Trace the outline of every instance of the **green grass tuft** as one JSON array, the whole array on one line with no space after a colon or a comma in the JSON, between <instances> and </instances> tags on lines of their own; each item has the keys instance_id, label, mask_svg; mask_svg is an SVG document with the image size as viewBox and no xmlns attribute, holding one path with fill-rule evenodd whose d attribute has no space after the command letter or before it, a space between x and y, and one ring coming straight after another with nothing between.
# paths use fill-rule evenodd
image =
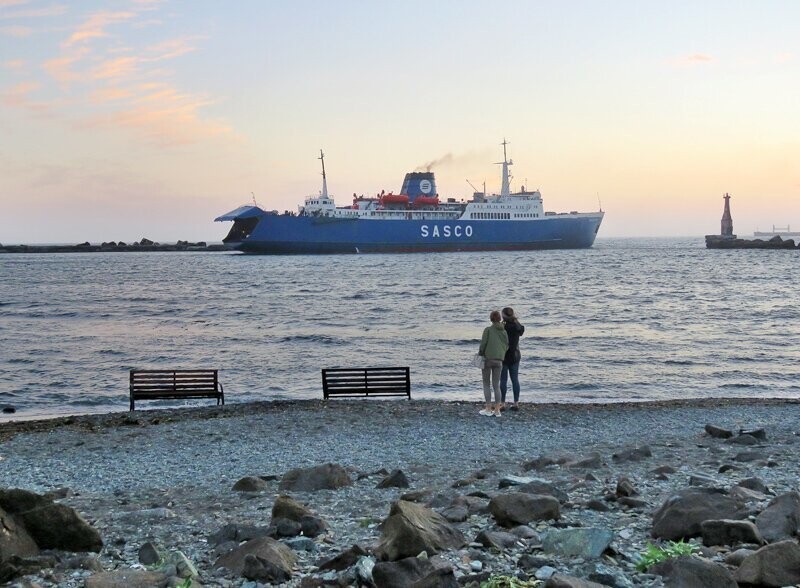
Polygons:
<instances>
[{"instance_id":1,"label":"green grass tuft","mask_svg":"<svg viewBox=\"0 0 800 588\"><path fill-rule=\"evenodd\" d=\"M658 563L674 558L691 555L699 550L698 546L692 543L686 543L682 539L677 542L671 541L663 546L658 546L648 543L647 548L636 565L636 569L641 572L645 572L649 567Z\"/></svg>"}]
</instances>

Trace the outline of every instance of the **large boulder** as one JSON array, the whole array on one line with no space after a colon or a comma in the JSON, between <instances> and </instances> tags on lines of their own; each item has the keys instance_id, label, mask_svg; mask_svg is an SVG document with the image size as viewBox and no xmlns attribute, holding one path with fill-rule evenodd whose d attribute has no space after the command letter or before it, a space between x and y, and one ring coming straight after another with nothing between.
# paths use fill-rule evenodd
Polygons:
<instances>
[{"instance_id":1,"label":"large boulder","mask_svg":"<svg viewBox=\"0 0 800 588\"><path fill-rule=\"evenodd\" d=\"M735 574L735 580L741 584L749 584L768 587L779 587L800 584L800 546L794 540L784 540L761 548L753 554L745 557Z\"/></svg>"},{"instance_id":2,"label":"large boulder","mask_svg":"<svg viewBox=\"0 0 800 588\"><path fill-rule=\"evenodd\" d=\"M412 584L424 578L433 572L435 568L432 562L428 559L423 559L415 557L408 557L397 561L381 562L376 563L372 570L372 577L376 588L407 588Z\"/></svg>"},{"instance_id":3,"label":"large boulder","mask_svg":"<svg viewBox=\"0 0 800 588\"><path fill-rule=\"evenodd\" d=\"M652 536L669 540L678 540L685 537L692 537L700 535L702 522L708 520L730 519L739 520L745 517L747 513L742 503L729 497L722 491L712 488L693 488L683 489L667 499L664 504L653 514L653 523Z\"/></svg>"},{"instance_id":4,"label":"large boulder","mask_svg":"<svg viewBox=\"0 0 800 588\"><path fill-rule=\"evenodd\" d=\"M49 498L21 489L0 490L0 508L12 515L21 523L40 549L59 549L64 551L81 552L90 551L99 552L103 545L99 532L89 525L74 509L54 502Z\"/></svg>"},{"instance_id":5,"label":"large boulder","mask_svg":"<svg viewBox=\"0 0 800 588\"><path fill-rule=\"evenodd\" d=\"M701 523L701 532L703 540L703 544L707 546L733 546L742 543L761 545L765 543L764 539L755 524L750 521L744 520L726 520L706 520Z\"/></svg>"},{"instance_id":6,"label":"large boulder","mask_svg":"<svg viewBox=\"0 0 800 588\"><path fill-rule=\"evenodd\" d=\"M771 543L792 537L800 533L800 494L795 491L778 496L771 500L767 508L756 517L756 525L766 541Z\"/></svg>"},{"instance_id":7,"label":"large boulder","mask_svg":"<svg viewBox=\"0 0 800 588\"><path fill-rule=\"evenodd\" d=\"M511 527L522 524L526 524L532 521L556 519L560 518L560 507L558 499L552 496L518 493L500 494L490 500L489 507L490 512L500 526Z\"/></svg>"},{"instance_id":8,"label":"large boulder","mask_svg":"<svg viewBox=\"0 0 800 588\"><path fill-rule=\"evenodd\" d=\"M293 567L296 561L296 557L293 551L285 545L269 537L260 537L246 542L237 548L219 557L214 564L214 568L223 567L239 575L244 575L245 570L249 573L248 579L272 582L284 582L290 579Z\"/></svg>"},{"instance_id":9,"label":"large boulder","mask_svg":"<svg viewBox=\"0 0 800 588\"><path fill-rule=\"evenodd\" d=\"M127 570L118 570L96 573L86 578L85 583L85 588L157 588L169 586L169 577L161 572L155 571L129 569Z\"/></svg>"},{"instance_id":10,"label":"large boulder","mask_svg":"<svg viewBox=\"0 0 800 588\"><path fill-rule=\"evenodd\" d=\"M737 583L730 571L722 565L702 558L690 556L681 557L668 559L652 566L648 569L649 573L657 574L663 577L665 588L738 588Z\"/></svg>"},{"instance_id":11,"label":"large boulder","mask_svg":"<svg viewBox=\"0 0 800 588\"><path fill-rule=\"evenodd\" d=\"M461 547L465 542L462 533L454 527L441 515L421 505L404 501L398 501L392 504L388 518L382 524L382 539L377 551L381 559L393 561L408 557L413 557L425 550L429 555L448 549Z\"/></svg>"},{"instance_id":12,"label":"large boulder","mask_svg":"<svg viewBox=\"0 0 800 588\"><path fill-rule=\"evenodd\" d=\"M573 528L569 529L555 529L547 531L541 538L543 552L561 556L574 557L580 557L586 559L596 559L601 557L603 553L609 546L614 537L613 530L598 528Z\"/></svg>"},{"instance_id":13,"label":"large boulder","mask_svg":"<svg viewBox=\"0 0 800 588\"><path fill-rule=\"evenodd\" d=\"M13 556L26 557L37 555L39 552L39 548L34 540L21 524L19 524L14 516L6 512L0 507L0 563L4 562Z\"/></svg>"},{"instance_id":14,"label":"large boulder","mask_svg":"<svg viewBox=\"0 0 800 588\"><path fill-rule=\"evenodd\" d=\"M284 475L279 485L280 491L311 492L327 489L334 490L343 487L352 485L353 483L346 469L340 465L331 463L321 465L308 468L300 468L291 470Z\"/></svg>"},{"instance_id":15,"label":"large boulder","mask_svg":"<svg viewBox=\"0 0 800 588\"><path fill-rule=\"evenodd\" d=\"M308 537L316 537L326 530L327 526L323 520L317 516L307 507L303 504L286 495L281 495L276 499L272 511L272 519L270 527L274 534L278 536L294 536L301 533ZM287 522L296 524L286 524Z\"/></svg>"}]
</instances>

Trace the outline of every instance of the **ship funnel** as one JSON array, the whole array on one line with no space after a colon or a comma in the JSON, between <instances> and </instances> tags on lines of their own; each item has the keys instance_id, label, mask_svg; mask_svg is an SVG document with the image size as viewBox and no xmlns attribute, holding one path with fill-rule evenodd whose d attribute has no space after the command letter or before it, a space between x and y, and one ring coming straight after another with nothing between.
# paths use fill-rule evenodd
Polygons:
<instances>
[{"instance_id":1,"label":"ship funnel","mask_svg":"<svg viewBox=\"0 0 800 588\"><path fill-rule=\"evenodd\" d=\"M427 197L433 197L437 195L434 173L427 170L427 172L411 172L406 174L401 190L401 194L408 195L410 203L418 196Z\"/></svg>"}]
</instances>

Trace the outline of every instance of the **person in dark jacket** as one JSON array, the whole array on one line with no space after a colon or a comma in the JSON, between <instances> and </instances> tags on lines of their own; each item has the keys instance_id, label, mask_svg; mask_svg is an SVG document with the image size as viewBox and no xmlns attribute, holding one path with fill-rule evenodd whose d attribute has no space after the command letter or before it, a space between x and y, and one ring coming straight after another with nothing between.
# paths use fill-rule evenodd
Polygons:
<instances>
[{"instance_id":1,"label":"person in dark jacket","mask_svg":"<svg viewBox=\"0 0 800 588\"><path fill-rule=\"evenodd\" d=\"M501 373L501 379L500 384L502 405L505 405L509 374L511 378L514 402L512 406L512 410L519 410L519 405L520 387L518 374L521 355L519 349L519 339L523 334L525 329L516 316L513 309L509 307L505 307L502 311L502 317L504 321L505 330L508 336L509 346L504 358Z\"/></svg>"}]
</instances>

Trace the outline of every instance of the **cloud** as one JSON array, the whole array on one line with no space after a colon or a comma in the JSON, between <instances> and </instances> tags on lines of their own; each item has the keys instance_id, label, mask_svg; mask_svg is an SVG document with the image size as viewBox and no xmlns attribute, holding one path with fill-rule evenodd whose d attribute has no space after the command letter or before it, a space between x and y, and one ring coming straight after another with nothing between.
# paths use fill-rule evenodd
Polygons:
<instances>
[{"instance_id":1,"label":"cloud","mask_svg":"<svg viewBox=\"0 0 800 588\"><path fill-rule=\"evenodd\" d=\"M22 69L28 63L22 59L16 59L14 60L8 60L3 63L3 67L7 69L16 70Z\"/></svg>"},{"instance_id":2,"label":"cloud","mask_svg":"<svg viewBox=\"0 0 800 588\"><path fill-rule=\"evenodd\" d=\"M28 37L34 32L32 28L24 26L16 25L0 27L0 33L9 36L20 38Z\"/></svg>"},{"instance_id":3,"label":"cloud","mask_svg":"<svg viewBox=\"0 0 800 588\"><path fill-rule=\"evenodd\" d=\"M132 91L116 87L106 87L104 88L100 88L93 91L90 96L90 100L94 103L99 104L127 99L132 96Z\"/></svg>"},{"instance_id":4,"label":"cloud","mask_svg":"<svg viewBox=\"0 0 800 588\"><path fill-rule=\"evenodd\" d=\"M127 56L105 61L93 69L91 75L93 79L98 80L113 78L130 77L136 70L139 59L137 57Z\"/></svg>"},{"instance_id":5,"label":"cloud","mask_svg":"<svg viewBox=\"0 0 800 588\"><path fill-rule=\"evenodd\" d=\"M0 95L0 99L2 103L8 106L25 109L35 115L42 117L51 115L51 109L49 105L43 102L31 100L30 94L41 88L41 83L30 81L24 81L13 86Z\"/></svg>"},{"instance_id":6,"label":"cloud","mask_svg":"<svg viewBox=\"0 0 800 588\"><path fill-rule=\"evenodd\" d=\"M13 6L18 6L26 4L30 1L28 0L0 0L0 7L5 8Z\"/></svg>"},{"instance_id":7,"label":"cloud","mask_svg":"<svg viewBox=\"0 0 800 588\"><path fill-rule=\"evenodd\" d=\"M4 19L8 20L15 19L23 19L60 16L67 12L66 6L60 5L52 5L45 8L10 11L0 14L0 19ZM12 3L7 6L19 5L21 3Z\"/></svg>"},{"instance_id":8,"label":"cloud","mask_svg":"<svg viewBox=\"0 0 800 588\"><path fill-rule=\"evenodd\" d=\"M158 61L172 59L196 50L196 47L189 43L193 40L199 39L201 37L185 37L175 39L167 40L147 48L145 52L150 56L145 59L148 61Z\"/></svg>"},{"instance_id":9,"label":"cloud","mask_svg":"<svg viewBox=\"0 0 800 588\"><path fill-rule=\"evenodd\" d=\"M82 54L78 53L52 59L47 61L43 64L43 68L51 77L60 82L65 83L79 80L84 77L82 73L76 71L71 67L82 59Z\"/></svg>"},{"instance_id":10,"label":"cloud","mask_svg":"<svg viewBox=\"0 0 800 588\"><path fill-rule=\"evenodd\" d=\"M90 40L110 36L105 30L108 26L129 20L135 17L137 13L131 12L101 12L92 15L80 25L76 31L69 37L65 43L65 47L69 47L78 43L83 43Z\"/></svg>"}]
</instances>

